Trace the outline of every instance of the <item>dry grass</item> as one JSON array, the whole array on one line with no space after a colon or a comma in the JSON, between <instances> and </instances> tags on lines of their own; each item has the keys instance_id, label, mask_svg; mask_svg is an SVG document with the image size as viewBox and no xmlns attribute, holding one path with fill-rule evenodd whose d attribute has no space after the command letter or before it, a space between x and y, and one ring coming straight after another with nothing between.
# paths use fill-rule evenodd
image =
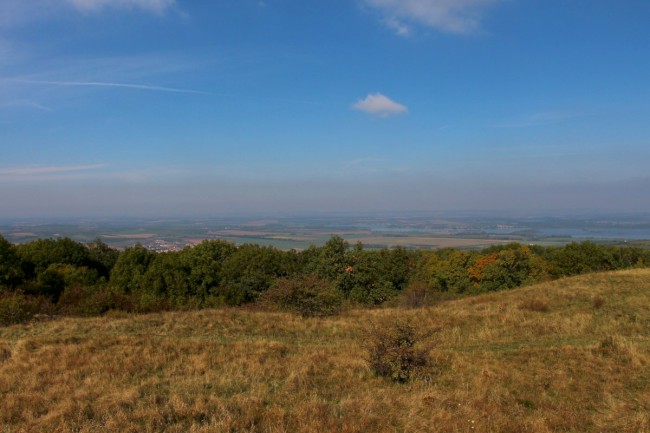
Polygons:
<instances>
[{"instance_id":1,"label":"dry grass","mask_svg":"<svg viewBox=\"0 0 650 433\"><path fill-rule=\"evenodd\" d=\"M650 269L582 276L531 287L443 303L425 309L352 311L338 318L304 319L296 316L229 309L133 316L116 314L96 319L64 319L0 329L0 432L310 432L646 432L650 429ZM408 317L424 330L437 329L429 374L404 385L374 376L364 360L363 337L371 324L388 322ZM521 308L533 298L533 308Z\"/></svg>"}]
</instances>

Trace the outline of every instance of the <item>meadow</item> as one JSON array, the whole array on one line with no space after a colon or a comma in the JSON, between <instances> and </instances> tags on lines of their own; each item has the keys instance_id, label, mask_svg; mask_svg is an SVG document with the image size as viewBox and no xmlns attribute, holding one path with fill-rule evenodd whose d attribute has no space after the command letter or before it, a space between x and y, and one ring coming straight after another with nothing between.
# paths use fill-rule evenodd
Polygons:
<instances>
[{"instance_id":1,"label":"meadow","mask_svg":"<svg viewBox=\"0 0 650 433\"><path fill-rule=\"evenodd\" d=\"M650 432L650 275L647 268L582 275L510 290L446 301L424 308L351 309L335 317L312 318L240 307L136 315L117 311L95 318L40 318L29 323L0 328L0 432L306 432L635 432ZM429 364L405 384L378 376L369 368L367 347L376 326L390 326L408 320L423 333L418 344L428 352Z\"/></svg>"}]
</instances>

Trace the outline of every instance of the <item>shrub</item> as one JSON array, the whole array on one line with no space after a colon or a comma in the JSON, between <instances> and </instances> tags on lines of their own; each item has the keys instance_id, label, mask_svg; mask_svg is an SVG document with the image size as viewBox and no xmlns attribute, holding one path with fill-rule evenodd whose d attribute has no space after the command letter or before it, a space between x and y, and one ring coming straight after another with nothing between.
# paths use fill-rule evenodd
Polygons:
<instances>
[{"instance_id":1,"label":"shrub","mask_svg":"<svg viewBox=\"0 0 650 433\"><path fill-rule=\"evenodd\" d=\"M11 350L6 344L0 343L0 364L1 364L11 358L12 354Z\"/></svg>"},{"instance_id":2,"label":"shrub","mask_svg":"<svg viewBox=\"0 0 650 433\"><path fill-rule=\"evenodd\" d=\"M520 305L520 309L525 310L536 312L546 312L550 311L549 304L545 301L537 299L531 299L526 301L525 301Z\"/></svg>"},{"instance_id":3,"label":"shrub","mask_svg":"<svg viewBox=\"0 0 650 433\"><path fill-rule=\"evenodd\" d=\"M376 283L371 283L366 286L362 285L355 285L349 292L349 299L360 304L373 305L379 305L396 297L400 293L396 291L390 282L386 281L380 281Z\"/></svg>"},{"instance_id":4,"label":"shrub","mask_svg":"<svg viewBox=\"0 0 650 433\"><path fill-rule=\"evenodd\" d=\"M116 292L107 288L101 287L73 286L65 289L58 301L57 306L57 311L63 314L81 316L95 316L103 314L111 310L116 310L133 311L134 307L128 296Z\"/></svg>"},{"instance_id":5,"label":"shrub","mask_svg":"<svg viewBox=\"0 0 650 433\"><path fill-rule=\"evenodd\" d=\"M38 314L50 312L51 306L47 300L41 297L32 297L17 293L14 293L6 295L0 296L0 326L6 326L14 324L23 323L28 321Z\"/></svg>"},{"instance_id":6,"label":"shrub","mask_svg":"<svg viewBox=\"0 0 650 433\"><path fill-rule=\"evenodd\" d=\"M599 295L595 297L594 297L592 301L592 305L594 309L598 309L602 308L605 304L606 302L605 298Z\"/></svg>"},{"instance_id":7,"label":"shrub","mask_svg":"<svg viewBox=\"0 0 650 433\"><path fill-rule=\"evenodd\" d=\"M150 292L141 292L143 293L134 294L128 297L133 303L133 311L140 313L152 313L164 311L169 311L173 309L168 300L161 296Z\"/></svg>"},{"instance_id":8,"label":"shrub","mask_svg":"<svg viewBox=\"0 0 650 433\"><path fill-rule=\"evenodd\" d=\"M400 306L407 308L418 308L433 305L441 296L441 292L436 292L430 288L425 283L417 282L408 286L400 296Z\"/></svg>"},{"instance_id":9,"label":"shrub","mask_svg":"<svg viewBox=\"0 0 650 433\"><path fill-rule=\"evenodd\" d=\"M606 334L600 342L597 347L592 350L593 353L606 357L616 359L619 363L628 364L634 361L636 357L634 353L630 351L629 347L625 342L625 340Z\"/></svg>"},{"instance_id":10,"label":"shrub","mask_svg":"<svg viewBox=\"0 0 650 433\"><path fill-rule=\"evenodd\" d=\"M299 314L303 317L320 317L338 314L342 306L342 295L326 280L312 276L304 278L281 278L277 280L269 290L264 293L260 299L261 302L273 307L294 312Z\"/></svg>"},{"instance_id":11,"label":"shrub","mask_svg":"<svg viewBox=\"0 0 650 433\"><path fill-rule=\"evenodd\" d=\"M372 371L378 376L389 378L394 381L402 383L409 381L421 373L423 369L429 365L428 348L422 346L422 342L427 335L419 333L411 322L403 320L381 326L373 325L366 338L367 360Z\"/></svg>"}]
</instances>

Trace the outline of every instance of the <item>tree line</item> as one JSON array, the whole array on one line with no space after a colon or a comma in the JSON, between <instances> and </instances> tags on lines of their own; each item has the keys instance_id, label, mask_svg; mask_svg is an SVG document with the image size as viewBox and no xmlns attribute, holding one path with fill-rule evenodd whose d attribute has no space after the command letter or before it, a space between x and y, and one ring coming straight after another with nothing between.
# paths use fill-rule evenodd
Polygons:
<instances>
[{"instance_id":1,"label":"tree line","mask_svg":"<svg viewBox=\"0 0 650 433\"><path fill-rule=\"evenodd\" d=\"M433 251L399 249L367 250L359 243L352 246L339 236L333 236L321 247L312 246L304 251L284 251L272 247L247 244L238 246L222 240L207 240L177 252L155 253L138 244L118 252L100 240L85 245L67 238L37 240L15 246L0 235L0 324L26 320L38 313L53 314L96 315L111 310L120 310L140 312L257 303L269 300L289 306L300 306L302 315L316 315L321 307L342 302L374 306L398 298L411 299L414 304L443 295L458 296L512 288L561 277L589 272L649 266L650 252L639 248L606 246L590 242L573 243L560 247L527 246L515 243L490 247L477 252L449 248Z\"/></svg>"}]
</instances>

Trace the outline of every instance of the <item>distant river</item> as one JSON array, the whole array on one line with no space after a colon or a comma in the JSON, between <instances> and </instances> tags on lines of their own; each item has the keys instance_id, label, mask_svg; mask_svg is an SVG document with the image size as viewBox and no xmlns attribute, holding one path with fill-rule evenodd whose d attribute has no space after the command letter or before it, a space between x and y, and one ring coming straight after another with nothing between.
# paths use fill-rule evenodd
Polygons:
<instances>
[{"instance_id":1,"label":"distant river","mask_svg":"<svg viewBox=\"0 0 650 433\"><path fill-rule=\"evenodd\" d=\"M366 228L376 232L411 233L448 234L452 235L463 233L465 234L474 232L478 234L503 235L509 235L524 232L532 237L568 237L578 239L611 240L617 239L626 240L650 240L650 228L626 228L622 227L604 228L536 228L522 226L512 227L486 228L464 228L460 229L450 228L401 227L381 225L359 225L360 228Z\"/></svg>"},{"instance_id":2,"label":"distant river","mask_svg":"<svg viewBox=\"0 0 650 433\"><path fill-rule=\"evenodd\" d=\"M533 229L521 227L515 228L506 228L482 229L483 232L490 234L512 234L526 230L540 237L570 237L578 239L612 239L635 240L650 240L650 229L646 228L622 228L618 227L614 228L592 229L568 228L541 228Z\"/></svg>"}]
</instances>

